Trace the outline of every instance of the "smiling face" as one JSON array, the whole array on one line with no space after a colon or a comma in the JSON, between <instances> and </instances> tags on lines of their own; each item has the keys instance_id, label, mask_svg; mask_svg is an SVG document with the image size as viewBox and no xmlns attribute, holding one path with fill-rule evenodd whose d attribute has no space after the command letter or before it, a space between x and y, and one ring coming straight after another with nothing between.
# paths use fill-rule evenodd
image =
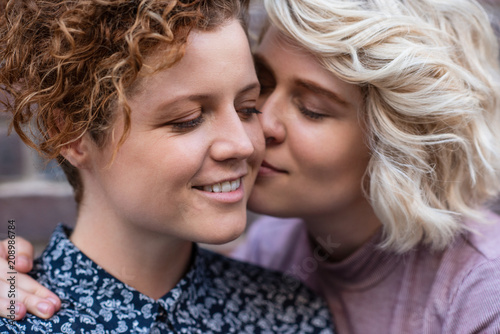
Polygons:
<instances>
[{"instance_id":1,"label":"smiling face","mask_svg":"<svg viewBox=\"0 0 500 334\"><path fill-rule=\"evenodd\" d=\"M261 128L254 109L259 92L259 86L245 33L238 21L234 20L212 32L193 31L189 37L184 58L172 67L157 73L143 77L129 98L131 110L131 130L111 166L107 166L116 143L116 138L120 138L124 120L117 118L113 137L104 149L93 148L90 167L83 171L85 192L81 209L98 207L110 219L127 228L169 235L179 239L209 243L226 242L238 236L244 229L246 221L246 204L263 155L264 141ZM149 61L153 63L163 54L159 51Z\"/></svg>"},{"instance_id":2,"label":"smiling face","mask_svg":"<svg viewBox=\"0 0 500 334\"><path fill-rule=\"evenodd\" d=\"M364 140L364 132L358 118L363 99L359 87L343 82L324 69L313 56L296 46L291 45L281 37L275 28L270 28L257 50L255 55L257 71L262 89L258 103L261 113L260 117L266 139L266 154L248 205L250 209L260 213L284 217L300 217L306 219L331 219L336 216L342 217L344 213L368 204L363 195L361 184L370 156L369 151Z\"/></svg>"}]
</instances>

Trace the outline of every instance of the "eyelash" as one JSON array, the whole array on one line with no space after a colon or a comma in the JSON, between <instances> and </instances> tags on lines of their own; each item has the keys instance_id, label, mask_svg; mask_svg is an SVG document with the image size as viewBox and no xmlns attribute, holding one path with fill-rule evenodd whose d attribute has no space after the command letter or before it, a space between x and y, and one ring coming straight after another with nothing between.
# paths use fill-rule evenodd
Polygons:
<instances>
[{"instance_id":1,"label":"eyelash","mask_svg":"<svg viewBox=\"0 0 500 334\"><path fill-rule=\"evenodd\" d=\"M250 108L247 108L236 111L241 115L242 115L241 118L245 120L249 119L255 114L261 114L262 112L258 110L254 107Z\"/></svg>"},{"instance_id":2,"label":"eyelash","mask_svg":"<svg viewBox=\"0 0 500 334\"><path fill-rule=\"evenodd\" d=\"M202 114L200 116L194 119L188 121L176 123L171 124L175 129L180 130L187 130L192 129L200 125L204 122L204 118ZM255 108L247 108L237 111L241 116L242 114L241 118L245 120L249 119L255 114L261 114L261 112Z\"/></svg>"},{"instance_id":3,"label":"eyelash","mask_svg":"<svg viewBox=\"0 0 500 334\"><path fill-rule=\"evenodd\" d=\"M196 127L203 123L205 119L204 119L203 115L201 115L196 118L188 121L176 123L173 123L172 125L175 129L180 130L188 130Z\"/></svg>"},{"instance_id":4,"label":"eyelash","mask_svg":"<svg viewBox=\"0 0 500 334\"><path fill-rule=\"evenodd\" d=\"M321 120L325 118L326 116L312 111L302 106L299 106L299 109L302 114L308 118L315 120Z\"/></svg>"}]
</instances>

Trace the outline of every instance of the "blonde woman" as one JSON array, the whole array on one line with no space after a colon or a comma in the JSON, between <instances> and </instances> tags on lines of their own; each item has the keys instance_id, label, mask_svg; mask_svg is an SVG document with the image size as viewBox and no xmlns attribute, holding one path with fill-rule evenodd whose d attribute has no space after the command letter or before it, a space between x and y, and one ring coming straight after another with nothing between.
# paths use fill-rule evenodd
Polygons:
<instances>
[{"instance_id":1,"label":"blonde woman","mask_svg":"<svg viewBox=\"0 0 500 334\"><path fill-rule=\"evenodd\" d=\"M250 210L285 219L265 217L252 226L245 244L234 256L284 272L285 283L296 284L287 277L298 277L326 298L340 333L500 333L500 218L486 210L487 203L496 197L500 188L499 87L498 47L486 13L474 0L424 0L420 1L372 0L357 1L313 0L266 0L265 4L271 23L265 30L255 53L255 61L262 92L257 104L266 140L266 153L249 202Z\"/></svg>"},{"instance_id":2,"label":"blonde woman","mask_svg":"<svg viewBox=\"0 0 500 334\"><path fill-rule=\"evenodd\" d=\"M474 0L446 1L441 0L401 1L388 0L362 1L305 0L301 1L265 1L272 25L264 35L254 55L261 88L258 106L266 140L266 154L249 202L250 209L273 216L298 218L287 220L264 218L252 227L246 246L237 252L238 257L299 277L326 298L340 333L500 333L500 219L483 208L498 195L500 177L499 96L498 46L484 10Z\"/></svg>"}]
</instances>

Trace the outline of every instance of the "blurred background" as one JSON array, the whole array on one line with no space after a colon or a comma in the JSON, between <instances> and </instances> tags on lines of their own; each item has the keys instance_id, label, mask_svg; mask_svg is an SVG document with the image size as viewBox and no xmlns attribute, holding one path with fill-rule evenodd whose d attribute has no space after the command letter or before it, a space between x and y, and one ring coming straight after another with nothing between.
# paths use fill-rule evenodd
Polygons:
<instances>
[{"instance_id":1,"label":"blurred background","mask_svg":"<svg viewBox=\"0 0 500 334\"><path fill-rule=\"evenodd\" d=\"M38 254L43 250L55 226L60 222L70 226L74 225L76 214L76 208L71 188L67 182L63 173L54 161L45 162L40 159L35 152L25 146L15 132L8 134L10 118L8 114L0 111L0 240L7 236L8 219L14 219L16 223L16 234L32 241ZM481 2L485 8L496 32L500 37L500 0L482 0ZM255 37L264 18L261 4L260 0L252 2L250 10L251 19L250 24L250 38ZM231 243L219 246L204 246L223 253L229 253L245 236ZM257 216L249 211L248 220L250 224ZM496 203L492 206L495 211L500 212L500 203ZM0 91L0 99L7 99Z\"/></svg>"}]
</instances>

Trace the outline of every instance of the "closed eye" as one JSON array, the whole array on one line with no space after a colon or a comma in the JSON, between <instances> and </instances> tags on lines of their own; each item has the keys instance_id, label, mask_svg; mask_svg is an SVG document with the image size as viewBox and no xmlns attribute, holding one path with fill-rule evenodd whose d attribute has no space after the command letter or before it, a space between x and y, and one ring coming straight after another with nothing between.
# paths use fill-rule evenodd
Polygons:
<instances>
[{"instance_id":1,"label":"closed eye","mask_svg":"<svg viewBox=\"0 0 500 334\"><path fill-rule=\"evenodd\" d=\"M314 112L302 106L300 106L298 107L301 113L306 117L310 119L316 120L320 120L326 117L326 115Z\"/></svg>"},{"instance_id":2,"label":"closed eye","mask_svg":"<svg viewBox=\"0 0 500 334\"><path fill-rule=\"evenodd\" d=\"M243 120L248 120L252 118L254 114L261 114L261 112L254 107L250 108L245 108L237 110L237 111L240 115L240 118Z\"/></svg>"},{"instance_id":3,"label":"closed eye","mask_svg":"<svg viewBox=\"0 0 500 334\"><path fill-rule=\"evenodd\" d=\"M205 119L201 113L197 118L185 121L172 123L168 123L176 130L181 131L185 131L193 129L197 127L203 123Z\"/></svg>"}]
</instances>

